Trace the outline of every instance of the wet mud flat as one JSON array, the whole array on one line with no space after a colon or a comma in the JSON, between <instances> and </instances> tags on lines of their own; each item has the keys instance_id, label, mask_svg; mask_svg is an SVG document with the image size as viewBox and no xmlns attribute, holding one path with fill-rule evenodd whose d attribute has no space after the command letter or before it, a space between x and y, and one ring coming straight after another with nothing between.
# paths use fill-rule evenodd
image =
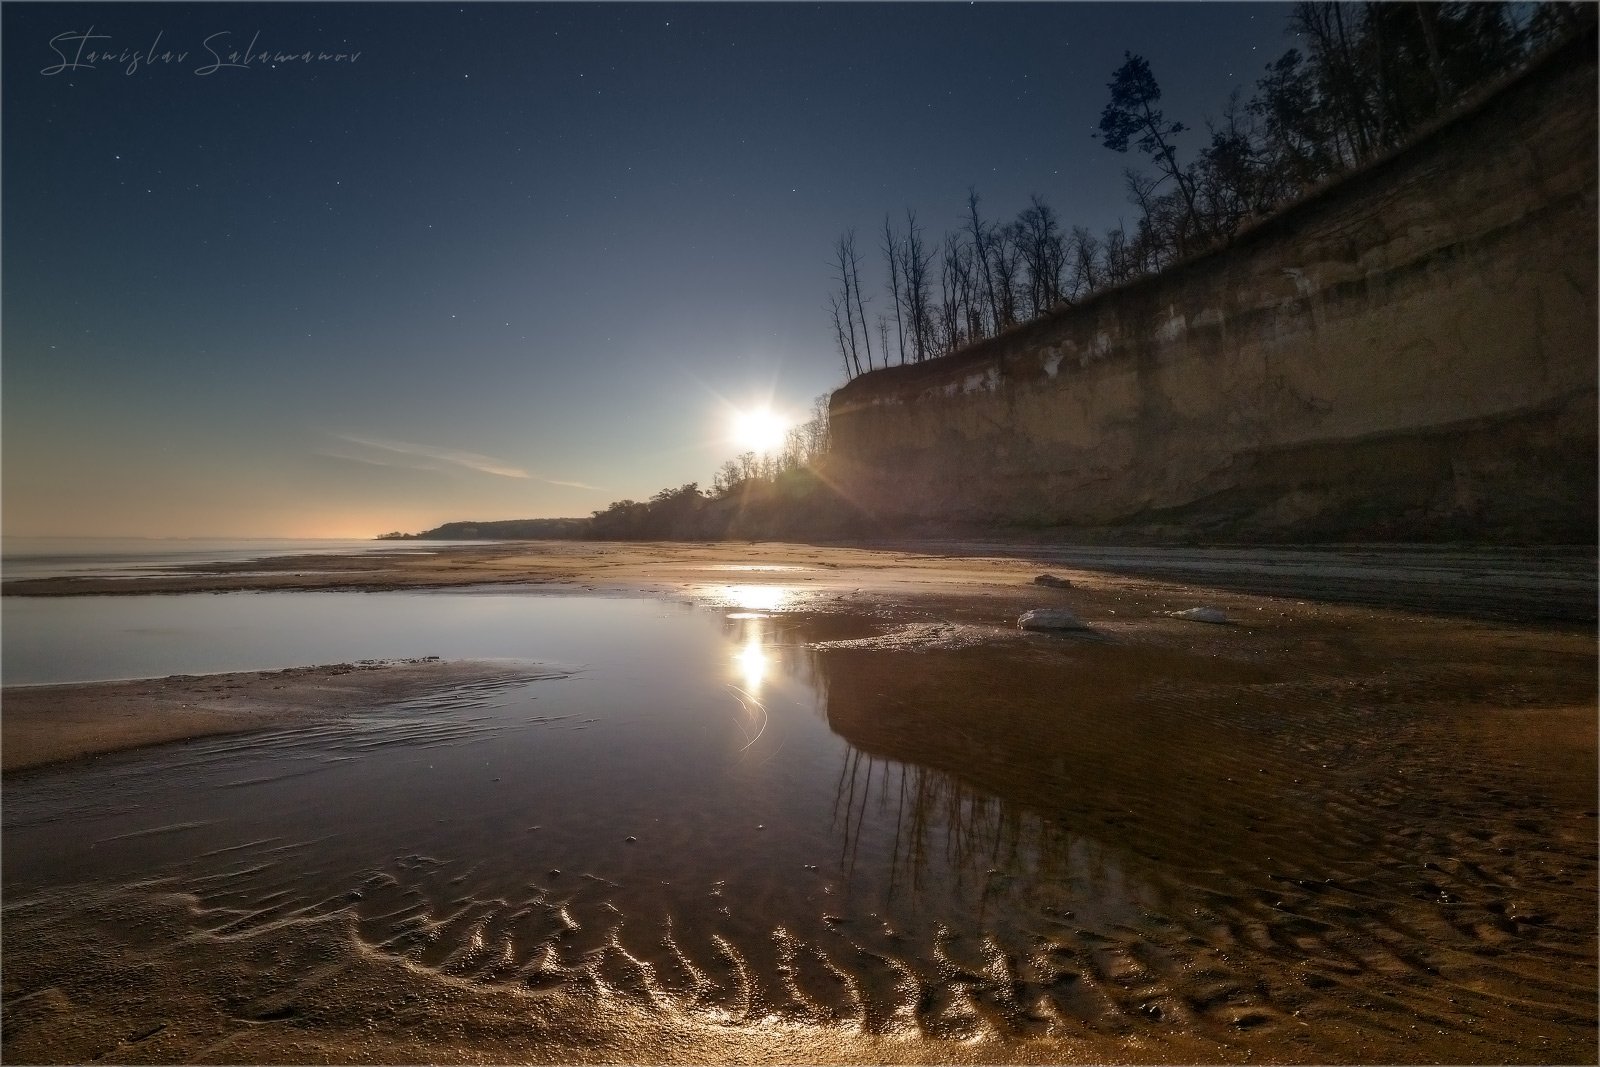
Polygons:
<instances>
[{"instance_id":1,"label":"wet mud flat","mask_svg":"<svg viewBox=\"0 0 1600 1067\"><path fill-rule=\"evenodd\" d=\"M759 585L709 585L687 600L615 600L583 669L489 687L435 691L367 714L121 754L5 779L4 1054L12 1061L259 1061L1592 1062L1596 1059L1595 665L1592 635L1241 596L1213 599L1233 622L1207 626L1164 614L1193 603L1192 589L1023 591L875 604L808 590L790 569ZM1078 609L1092 629L1079 637L1018 632L1015 608L1050 601Z\"/></svg>"}]
</instances>

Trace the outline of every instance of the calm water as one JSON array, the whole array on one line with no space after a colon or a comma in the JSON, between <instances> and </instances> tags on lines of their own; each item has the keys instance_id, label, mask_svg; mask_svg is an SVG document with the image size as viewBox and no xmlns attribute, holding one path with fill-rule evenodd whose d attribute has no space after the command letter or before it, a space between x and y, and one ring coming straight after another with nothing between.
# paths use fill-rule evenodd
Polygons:
<instances>
[{"instance_id":1,"label":"calm water","mask_svg":"<svg viewBox=\"0 0 1600 1067\"><path fill-rule=\"evenodd\" d=\"M1104 886L1082 905L1107 921L1130 918L1144 889L1103 846L995 802L944 774L859 750L834 727L814 640L869 636L881 623L853 618L790 618L755 609L782 600L781 590L720 586L720 608L639 600L489 594L268 594L20 600L6 604L6 676L36 681L225 670L384 656L467 655L524 659L561 670L562 678L448 694L342 723L172 746L7 785L5 892L8 900L82 883L191 892L235 934L332 900L360 900L358 935L370 947L484 979L578 984L622 963L606 946L633 958L726 985L726 997L819 1004L880 1028L904 1011L894 965L840 957L809 945L846 936L914 946L934 960L937 937L960 937L981 954L988 916L1044 884ZM784 960L804 949L807 993L794 994ZM985 873L995 861L1007 864L1007 883ZM487 936L495 960L476 958Z\"/></svg>"},{"instance_id":2,"label":"calm water","mask_svg":"<svg viewBox=\"0 0 1600 1067\"><path fill-rule=\"evenodd\" d=\"M1485 795L1481 773L1425 720L1403 720L1298 667L1120 642L1071 642L1004 632L976 647L911 651L835 645L894 629L894 618L785 613L782 588L733 586L692 603L497 593L252 594L7 600L4 651L7 682L164 675L406 656L513 658L560 670L539 681L455 690L341 722L169 746L5 781L6 945L70 954L40 917L79 901L110 899L116 912L180 898L200 939L185 967L340 933L312 955L403 959L430 973L490 990L576 991L733 1021L786 1020L946 1037L1123 1036L1166 1029L1227 1041L1309 1041L1326 1056L1378 1032L1398 1041L1424 1016L1454 1056L1516 1059L1532 1032L1579 1052L1593 1036L1593 825L1528 794ZM347 926L295 925L337 913Z\"/></svg>"},{"instance_id":3,"label":"calm water","mask_svg":"<svg viewBox=\"0 0 1600 1067\"><path fill-rule=\"evenodd\" d=\"M268 593L157 596L1 598L3 676L7 686L268 669L369 659L438 656L446 658L532 658L570 663L605 655L609 631L624 642L629 618L684 611L661 602L491 593ZM653 655L654 640L636 636L639 653Z\"/></svg>"},{"instance_id":4,"label":"calm water","mask_svg":"<svg viewBox=\"0 0 1600 1067\"><path fill-rule=\"evenodd\" d=\"M133 577L147 575L158 569L181 568L205 563L246 561L271 556L312 554L401 553L433 551L446 544L461 544L469 542L379 541L368 539L239 539L59 538L6 537L0 544L0 576L10 579L68 576Z\"/></svg>"}]
</instances>

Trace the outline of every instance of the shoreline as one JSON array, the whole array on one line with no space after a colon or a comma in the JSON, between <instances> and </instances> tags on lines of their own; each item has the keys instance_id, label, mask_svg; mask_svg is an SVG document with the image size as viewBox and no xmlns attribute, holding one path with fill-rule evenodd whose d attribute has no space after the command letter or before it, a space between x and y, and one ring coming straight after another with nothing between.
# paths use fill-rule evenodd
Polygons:
<instances>
[{"instance_id":1,"label":"shoreline","mask_svg":"<svg viewBox=\"0 0 1600 1067\"><path fill-rule=\"evenodd\" d=\"M560 592L599 591L680 594L697 583L724 581L743 568L750 583L777 584L787 567L818 571L805 579L814 586L869 590L899 599L957 588L1008 588L1042 570L1063 569L1093 583L1176 584L1194 589L1509 622L1592 628L1597 620L1597 556L1593 547L1335 545L1323 546L1124 548L1017 541L920 540L818 544L775 542L611 542L537 541L461 544L424 553L272 556L249 560L152 569L141 577L50 577L0 580L0 595L23 597L112 596L236 592L382 592L541 586Z\"/></svg>"},{"instance_id":2,"label":"shoreline","mask_svg":"<svg viewBox=\"0 0 1600 1067\"><path fill-rule=\"evenodd\" d=\"M45 578L5 582L4 593L40 597L241 592L513 591L556 596L637 596L736 608L752 596L781 598L762 607L782 613L895 615L948 625L1014 630L1022 612L1067 605L1106 638L1209 651L1219 656L1274 656L1283 642L1317 643L1340 631L1413 631L1498 656L1512 646L1540 656L1593 637L1593 625L1568 613L1557 618L1523 619L1504 589L1520 587L1523 598L1557 595L1594 587L1581 576L1594 557L1577 553L1566 569L1519 551L1328 549L1119 551L1078 547L1013 545L921 542L879 547L717 542L507 542L451 546L429 554L274 557L185 567L183 574L146 578ZM528 669L478 661L445 662L412 660L125 680L5 686L3 769L7 774L142 747L308 721L403 700L452 685L528 675ZM1499 582L1499 595L1462 592L1451 579L1473 568ZM1220 610L1235 624L1219 628L1172 617L1174 612L1203 606ZM1445 610L1415 611L1417 587L1455 596ZM1350 582L1389 594L1392 605L1375 606L1351 594ZM1042 571L1069 582L1063 589L1034 584ZM1318 581L1331 596L1309 597L1295 591ZM887 649L905 640L889 635L872 642ZM1400 573L1396 556L1409 558L1411 569Z\"/></svg>"}]
</instances>

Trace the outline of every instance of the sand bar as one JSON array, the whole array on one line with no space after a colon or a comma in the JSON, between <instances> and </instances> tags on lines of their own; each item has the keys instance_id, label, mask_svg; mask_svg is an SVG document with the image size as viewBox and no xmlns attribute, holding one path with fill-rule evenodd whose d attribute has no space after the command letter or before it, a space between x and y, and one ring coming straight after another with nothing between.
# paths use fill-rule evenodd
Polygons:
<instances>
[{"instance_id":1,"label":"sand bar","mask_svg":"<svg viewBox=\"0 0 1600 1067\"><path fill-rule=\"evenodd\" d=\"M100 754L211 735L239 733L345 715L464 685L542 676L527 665L425 659L334 664L269 671L174 676L120 681L5 688L0 728L0 756L6 773Z\"/></svg>"}]
</instances>

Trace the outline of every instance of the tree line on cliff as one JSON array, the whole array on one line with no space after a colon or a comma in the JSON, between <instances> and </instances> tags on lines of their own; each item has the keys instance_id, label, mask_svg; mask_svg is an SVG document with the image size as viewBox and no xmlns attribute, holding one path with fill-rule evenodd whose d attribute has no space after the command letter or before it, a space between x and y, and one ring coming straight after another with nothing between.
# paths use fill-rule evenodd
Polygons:
<instances>
[{"instance_id":1,"label":"tree line on cliff","mask_svg":"<svg viewBox=\"0 0 1600 1067\"><path fill-rule=\"evenodd\" d=\"M1097 135L1108 150L1142 154L1149 167L1123 173L1130 202L1140 213L1131 230L1121 223L1098 236L1082 225L1069 228L1038 194L1009 222L984 218L978 191L970 188L958 225L938 239L930 238L912 210L885 219L876 239L884 264L882 312L869 324L862 282L862 256L854 229L845 231L832 246L834 289L828 301L836 348L848 379L880 366L929 360L1139 276L1156 273L1185 258L1227 242L1242 226L1330 179L1396 149L1465 99L1523 65L1533 53L1595 21L1595 5L1557 0L1532 5L1471 0L1412 2L1305 2L1294 5L1289 27L1301 43L1270 64L1247 101L1235 90L1218 118L1205 120L1209 138L1186 164L1179 159L1178 138L1187 128L1160 110L1161 88L1147 60L1130 52L1113 75Z\"/></svg>"},{"instance_id":2,"label":"tree line on cliff","mask_svg":"<svg viewBox=\"0 0 1600 1067\"><path fill-rule=\"evenodd\" d=\"M789 429L783 447L768 453L746 452L721 464L708 491L693 483L662 490L646 501L621 500L591 514L584 537L606 540L689 540L743 537L758 539L785 536L824 536L840 533L849 513L830 486L820 464L829 447L827 395L815 400L810 418Z\"/></svg>"},{"instance_id":3,"label":"tree line on cliff","mask_svg":"<svg viewBox=\"0 0 1600 1067\"><path fill-rule=\"evenodd\" d=\"M828 396L816 398L809 418L788 429L783 446L767 453L748 451L721 464L708 491L695 482L663 489L646 500L622 499L583 518L451 522L417 534L390 533L379 536L383 540L574 539L609 540L710 540L726 538L766 539L803 536L827 537L845 534L853 512L830 486L821 464L829 446Z\"/></svg>"}]
</instances>

